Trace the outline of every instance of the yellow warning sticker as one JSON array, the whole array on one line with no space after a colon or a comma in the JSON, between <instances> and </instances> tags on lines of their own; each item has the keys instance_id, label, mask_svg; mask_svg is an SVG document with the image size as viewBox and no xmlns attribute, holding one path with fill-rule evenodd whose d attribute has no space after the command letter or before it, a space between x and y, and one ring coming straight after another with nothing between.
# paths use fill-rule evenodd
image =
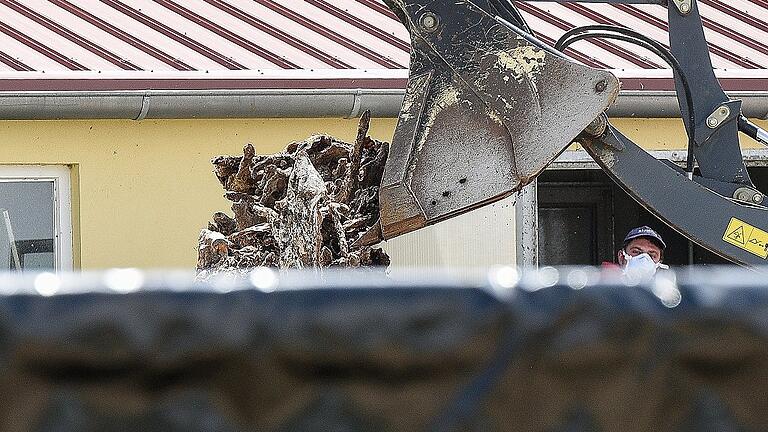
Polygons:
<instances>
[{"instance_id":1,"label":"yellow warning sticker","mask_svg":"<svg viewBox=\"0 0 768 432\"><path fill-rule=\"evenodd\" d=\"M764 259L768 259L768 232L762 230L746 223L736 218L731 218L730 222L723 236L723 240L731 244L758 256Z\"/></svg>"}]
</instances>

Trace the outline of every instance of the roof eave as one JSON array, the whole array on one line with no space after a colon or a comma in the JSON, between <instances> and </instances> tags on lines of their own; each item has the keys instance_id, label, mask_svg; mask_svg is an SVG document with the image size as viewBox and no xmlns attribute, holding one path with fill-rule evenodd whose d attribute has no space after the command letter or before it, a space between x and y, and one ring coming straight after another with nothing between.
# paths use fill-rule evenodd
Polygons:
<instances>
[{"instance_id":1,"label":"roof eave","mask_svg":"<svg viewBox=\"0 0 768 432\"><path fill-rule=\"evenodd\" d=\"M91 72L48 73L26 72L0 75L0 119L124 119L165 118L246 118L355 117L367 109L376 117L396 117L400 109L407 80L408 70L330 70L300 71L264 70L208 73L202 72L140 72L99 74ZM620 96L608 114L614 117L679 117L679 112L671 72L667 70L613 70L622 83ZM731 71L717 70L720 82L733 98L743 100L743 112L750 118L768 119L768 71Z\"/></svg>"}]
</instances>

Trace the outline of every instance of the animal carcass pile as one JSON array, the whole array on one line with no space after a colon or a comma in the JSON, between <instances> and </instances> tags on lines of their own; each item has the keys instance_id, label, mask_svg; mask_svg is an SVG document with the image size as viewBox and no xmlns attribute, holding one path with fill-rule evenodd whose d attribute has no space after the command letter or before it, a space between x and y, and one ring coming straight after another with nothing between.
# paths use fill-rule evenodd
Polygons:
<instances>
[{"instance_id":1,"label":"animal carcass pile","mask_svg":"<svg viewBox=\"0 0 768 432\"><path fill-rule=\"evenodd\" d=\"M389 266L389 257L382 249L355 245L355 241L377 223L379 215L378 190L388 152L388 144L367 137L370 115L367 111L361 118L354 144L345 143L327 135L315 135L305 140L289 144L283 152L267 156L256 155L252 144L245 145L243 156L218 156L213 159L214 172L225 189L225 197L232 202L233 218L222 212L215 213L207 229L202 230L199 237L197 270L199 279L205 279L222 271L243 271L262 266L282 268Z\"/></svg>"}]
</instances>

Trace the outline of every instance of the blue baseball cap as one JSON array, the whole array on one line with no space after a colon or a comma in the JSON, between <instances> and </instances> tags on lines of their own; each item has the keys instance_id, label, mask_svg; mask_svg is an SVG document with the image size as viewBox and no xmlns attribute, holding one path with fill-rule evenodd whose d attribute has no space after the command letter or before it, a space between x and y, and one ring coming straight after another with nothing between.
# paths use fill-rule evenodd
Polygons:
<instances>
[{"instance_id":1,"label":"blue baseball cap","mask_svg":"<svg viewBox=\"0 0 768 432\"><path fill-rule=\"evenodd\" d=\"M642 226L633 229L629 231L625 238L623 243L624 247L632 240L638 238L647 238L658 246L659 246L662 251L666 248L666 245L662 238L656 231L651 228L647 226Z\"/></svg>"}]
</instances>

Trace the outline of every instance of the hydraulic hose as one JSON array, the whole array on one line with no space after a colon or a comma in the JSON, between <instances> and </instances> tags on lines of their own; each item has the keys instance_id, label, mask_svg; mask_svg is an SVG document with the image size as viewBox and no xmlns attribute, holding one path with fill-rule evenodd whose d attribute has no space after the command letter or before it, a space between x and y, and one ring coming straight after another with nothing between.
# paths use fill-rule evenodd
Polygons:
<instances>
[{"instance_id":1,"label":"hydraulic hose","mask_svg":"<svg viewBox=\"0 0 768 432\"><path fill-rule=\"evenodd\" d=\"M667 48L657 41L630 29L615 26L597 25L591 25L576 28L567 32L559 39L555 45L556 50L562 51L568 46L580 40L592 38L602 38L619 40L637 45L647 49L657 55L670 65L677 74L681 81L688 110L689 129L688 138L688 147L686 165L686 171L690 178L694 168L694 158L693 151L695 144L695 132L696 128L693 101L689 82L685 73L680 64ZM614 32L619 34L602 32Z\"/></svg>"},{"instance_id":2,"label":"hydraulic hose","mask_svg":"<svg viewBox=\"0 0 768 432\"><path fill-rule=\"evenodd\" d=\"M768 132L756 125L750 121L744 116L740 115L738 119L738 124L739 130L747 135L756 141L768 147Z\"/></svg>"}]
</instances>

